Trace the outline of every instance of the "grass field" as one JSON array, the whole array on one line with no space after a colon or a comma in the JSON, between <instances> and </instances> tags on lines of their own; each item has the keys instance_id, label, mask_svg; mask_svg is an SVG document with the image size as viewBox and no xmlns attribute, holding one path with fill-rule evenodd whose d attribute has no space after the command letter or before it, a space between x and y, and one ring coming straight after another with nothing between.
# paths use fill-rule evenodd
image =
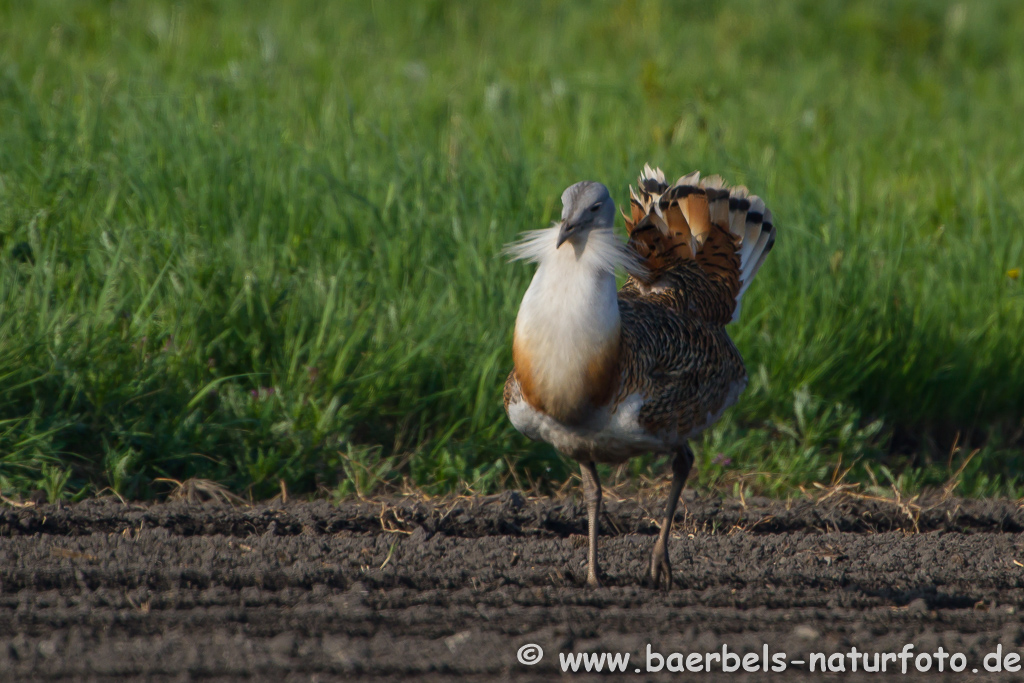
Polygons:
<instances>
[{"instance_id":1,"label":"grass field","mask_svg":"<svg viewBox=\"0 0 1024 683\"><path fill-rule=\"evenodd\" d=\"M730 328L752 375L746 395L698 445L697 487L789 494L815 482L843 481L909 493L955 480L961 495L1024 494L1024 229L1024 135L1024 6L1016 2L734 2L462 3L24 2L0 0L0 489L7 496L43 489L51 499L87 496L108 487L126 497L158 497L189 476L212 479L255 499L290 492L370 493L405 482L428 491L560 485L575 468L545 446L530 443L510 427L500 406L514 316L531 268L503 262L501 245L558 217L561 189L580 178L602 180L620 203L647 160L674 176L699 168L766 196L779 226L779 243L744 300L743 317ZM635 461L618 476L655 476L665 461L655 456Z\"/></svg>"}]
</instances>

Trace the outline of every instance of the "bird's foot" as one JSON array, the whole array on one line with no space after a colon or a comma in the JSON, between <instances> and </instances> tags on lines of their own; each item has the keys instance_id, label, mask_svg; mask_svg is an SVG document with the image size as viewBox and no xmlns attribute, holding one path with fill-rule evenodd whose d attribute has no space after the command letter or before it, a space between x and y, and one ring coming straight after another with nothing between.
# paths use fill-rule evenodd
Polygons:
<instances>
[{"instance_id":1,"label":"bird's foot","mask_svg":"<svg viewBox=\"0 0 1024 683\"><path fill-rule=\"evenodd\" d=\"M594 571L588 571L586 582L586 588L591 589L601 588L602 585Z\"/></svg>"},{"instance_id":2,"label":"bird's foot","mask_svg":"<svg viewBox=\"0 0 1024 683\"><path fill-rule=\"evenodd\" d=\"M658 543L655 547L651 557L651 561L649 577L649 583L652 588L663 588L667 590L671 589L673 584L671 568L667 548Z\"/></svg>"}]
</instances>

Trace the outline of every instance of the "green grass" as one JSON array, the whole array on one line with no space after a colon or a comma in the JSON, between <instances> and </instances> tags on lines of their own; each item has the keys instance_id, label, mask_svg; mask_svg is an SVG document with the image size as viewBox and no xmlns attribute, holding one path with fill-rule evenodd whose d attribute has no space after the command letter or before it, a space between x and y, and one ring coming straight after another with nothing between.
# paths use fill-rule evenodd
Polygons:
<instances>
[{"instance_id":1,"label":"green grass","mask_svg":"<svg viewBox=\"0 0 1024 683\"><path fill-rule=\"evenodd\" d=\"M255 499L275 494L283 480L291 492L368 493L406 481L430 492L531 482L558 486L574 469L547 446L529 443L509 426L501 408L501 385L510 366L510 329L531 269L502 261L502 244L557 217L562 188L586 177L607 183L619 203L647 160L676 176L697 168L749 186L767 198L779 225L779 244L745 298L742 320L730 328L752 375L746 395L698 445L698 486L785 493L853 466L845 481L912 491L945 483L972 448L982 449L962 472L959 494L1021 496L1024 465L1024 280L1010 275L1024 264L1024 138L1019 132L1024 103L1024 6L1016 2L742 2L462 3L26 2L0 0L0 490L8 496L43 489L50 498L86 496L109 487L127 497L159 496L170 488L157 478L209 477ZM658 472L664 460L651 456L630 465L633 476ZM955 436L964 450L949 456Z\"/></svg>"}]
</instances>

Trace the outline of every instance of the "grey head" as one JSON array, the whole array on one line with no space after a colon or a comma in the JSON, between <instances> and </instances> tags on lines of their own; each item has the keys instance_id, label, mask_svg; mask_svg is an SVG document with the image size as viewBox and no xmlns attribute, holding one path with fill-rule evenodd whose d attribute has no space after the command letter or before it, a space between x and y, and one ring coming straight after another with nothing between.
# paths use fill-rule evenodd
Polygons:
<instances>
[{"instance_id":1,"label":"grey head","mask_svg":"<svg viewBox=\"0 0 1024 683\"><path fill-rule=\"evenodd\" d=\"M614 222L615 206L607 188L602 183L591 181L583 181L570 186L564 191L561 198L563 203L562 222L556 248L561 246L567 240L576 240L582 238L593 228L611 228Z\"/></svg>"}]
</instances>

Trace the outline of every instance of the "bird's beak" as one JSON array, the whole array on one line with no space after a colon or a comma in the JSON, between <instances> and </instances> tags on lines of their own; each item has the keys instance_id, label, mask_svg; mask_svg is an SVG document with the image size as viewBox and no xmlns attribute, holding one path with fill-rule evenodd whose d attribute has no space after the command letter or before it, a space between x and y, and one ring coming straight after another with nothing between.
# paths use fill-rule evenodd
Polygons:
<instances>
[{"instance_id":1,"label":"bird's beak","mask_svg":"<svg viewBox=\"0 0 1024 683\"><path fill-rule=\"evenodd\" d=\"M578 224L572 223L565 221L562 225L558 235L556 249L560 247L566 240L574 234L578 227Z\"/></svg>"}]
</instances>

